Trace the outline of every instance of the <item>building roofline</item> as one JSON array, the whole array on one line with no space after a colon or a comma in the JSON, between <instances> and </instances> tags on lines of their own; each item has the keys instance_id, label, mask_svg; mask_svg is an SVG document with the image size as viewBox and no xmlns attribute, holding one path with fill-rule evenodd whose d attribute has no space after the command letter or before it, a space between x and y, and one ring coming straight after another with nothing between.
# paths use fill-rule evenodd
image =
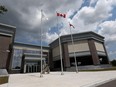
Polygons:
<instances>
[{"instance_id":1,"label":"building roofline","mask_svg":"<svg viewBox=\"0 0 116 87\"><path fill-rule=\"evenodd\" d=\"M74 36L77 35L89 34L93 34L103 39L104 39L104 37L92 31L86 31L88 32L83 32L71 34ZM66 34L68 35L63 35L59 37L62 38L70 36L70 34ZM49 44L50 45L58 40L58 38L56 39Z\"/></svg>"},{"instance_id":2,"label":"building roofline","mask_svg":"<svg viewBox=\"0 0 116 87\"><path fill-rule=\"evenodd\" d=\"M86 31L88 32L83 32L71 34L74 35L78 35L76 34L80 35L83 34L92 33L102 38L104 38L104 37L92 31ZM61 38L64 37L71 35L69 34L60 36Z\"/></svg>"},{"instance_id":3,"label":"building roofline","mask_svg":"<svg viewBox=\"0 0 116 87\"><path fill-rule=\"evenodd\" d=\"M20 42L16 42L16 40L13 45L24 46L35 47L39 48L38 47L40 48L42 46L37 45L24 43ZM49 49L49 46L43 46L43 48Z\"/></svg>"},{"instance_id":4,"label":"building roofline","mask_svg":"<svg viewBox=\"0 0 116 87\"><path fill-rule=\"evenodd\" d=\"M0 23L0 26L3 26L11 28L17 28L14 26L2 23Z\"/></svg>"}]
</instances>

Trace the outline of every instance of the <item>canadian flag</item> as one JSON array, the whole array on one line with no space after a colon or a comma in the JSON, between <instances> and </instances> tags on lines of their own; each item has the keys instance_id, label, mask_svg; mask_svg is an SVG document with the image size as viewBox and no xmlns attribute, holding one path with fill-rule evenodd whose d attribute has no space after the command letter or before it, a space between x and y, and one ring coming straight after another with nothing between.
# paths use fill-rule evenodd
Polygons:
<instances>
[{"instance_id":1,"label":"canadian flag","mask_svg":"<svg viewBox=\"0 0 116 87\"><path fill-rule=\"evenodd\" d=\"M58 13L56 13L58 14L56 15L61 17L66 18L66 14Z\"/></svg>"},{"instance_id":2,"label":"canadian flag","mask_svg":"<svg viewBox=\"0 0 116 87\"><path fill-rule=\"evenodd\" d=\"M69 25L69 26L75 28L74 25L73 26L70 22Z\"/></svg>"}]
</instances>

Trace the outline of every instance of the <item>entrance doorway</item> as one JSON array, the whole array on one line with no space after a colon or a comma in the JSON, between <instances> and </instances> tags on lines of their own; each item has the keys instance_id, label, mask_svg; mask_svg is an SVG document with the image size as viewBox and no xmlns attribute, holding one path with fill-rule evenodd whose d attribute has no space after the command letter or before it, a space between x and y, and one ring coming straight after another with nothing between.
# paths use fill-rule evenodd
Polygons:
<instances>
[{"instance_id":1,"label":"entrance doorway","mask_svg":"<svg viewBox=\"0 0 116 87\"><path fill-rule=\"evenodd\" d=\"M30 54L32 55L27 54L29 55L26 54L23 59L22 61L22 65L23 69L22 68L23 73L31 73L40 72L41 70L41 60L40 56L36 55L34 55ZM43 70L43 66L44 68L46 64L45 58L44 56L42 59L42 68Z\"/></svg>"},{"instance_id":2,"label":"entrance doorway","mask_svg":"<svg viewBox=\"0 0 116 87\"><path fill-rule=\"evenodd\" d=\"M27 65L26 68L26 73L39 72L40 70L40 66L36 65Z\"/></svg>"},{"instance_id":3,"label":"entrance doorway","mask_svg":"<svg viewBox=\"0 0 116 87\"><path fill-rule=\"evenodd\" d=\"M32 62L27 62L26 65L26 73L29 73L40 72L40 62L34 62L30 61Z\"/></svg>"}]
</instances>

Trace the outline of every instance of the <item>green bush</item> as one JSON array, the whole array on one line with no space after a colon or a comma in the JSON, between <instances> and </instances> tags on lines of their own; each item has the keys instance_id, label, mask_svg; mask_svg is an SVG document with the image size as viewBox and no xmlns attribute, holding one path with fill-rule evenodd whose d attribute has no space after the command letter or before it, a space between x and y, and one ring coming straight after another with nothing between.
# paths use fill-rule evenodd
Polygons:
<instances>
[{"instance_id":1,"label":"green bush","mask_svg":"<svg viewBox=\"0 0 116 87\"><path fill-rule=\"evenodd\" d=\"M112 60L111 62L112 66L116 66L116 60Z\"/></svg>"}]
</instances>

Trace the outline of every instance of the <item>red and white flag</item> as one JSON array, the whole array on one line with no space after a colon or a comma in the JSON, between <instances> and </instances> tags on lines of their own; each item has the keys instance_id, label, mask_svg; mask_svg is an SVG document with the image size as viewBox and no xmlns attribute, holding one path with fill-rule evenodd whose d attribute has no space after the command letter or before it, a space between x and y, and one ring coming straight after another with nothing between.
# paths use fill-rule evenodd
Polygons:
<instances>
[{"instance_id":1,"label":"red and white flag","mask_svg":"<svg viewBox=\"0 0 116 87\"><path fill-rule=\"evenodd\" d=\"M66 18L66 14L58 13L56 13L58 14L56 15L61 17Z\"/></svg>"},{"instance_id":2,"label":"red and white flag","mask_svg":"<svg viewBox=\"0 0 116 87\"><path fill-rule=\"evenodd\" d=\"M69 26L75 28L74 25L73 26L70 22L69 25Z\"/></svg>"}]
</instances>

